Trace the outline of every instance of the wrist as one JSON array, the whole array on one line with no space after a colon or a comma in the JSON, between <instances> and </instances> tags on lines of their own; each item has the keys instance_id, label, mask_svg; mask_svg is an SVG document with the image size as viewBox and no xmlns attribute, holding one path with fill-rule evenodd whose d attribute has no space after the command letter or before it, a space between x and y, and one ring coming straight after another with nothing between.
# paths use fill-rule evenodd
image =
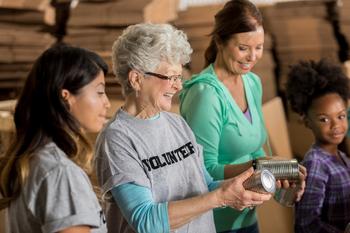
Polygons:
<instances>
[{"instance_id":1,"label":"wrist","mask_svg":"<svg viewBox=\"0 0 350 233\"><path fill-rule=\"evenodd\" d=\"M257 159L253 159L252 162L252 166L255 171L257 167Z\"/></svg>"},{"instance_id":2,"label":"wrist","mask_svg":"<svg viewBox=\"0 0 350 233\"><path fill-rule=\"evenodd\" d=\"M227 205L224 197L224 193L223 188L221 183L221 186L215 190L213 192L215 199L215 208L225 208Z\"/></svg>"}]
</instances>

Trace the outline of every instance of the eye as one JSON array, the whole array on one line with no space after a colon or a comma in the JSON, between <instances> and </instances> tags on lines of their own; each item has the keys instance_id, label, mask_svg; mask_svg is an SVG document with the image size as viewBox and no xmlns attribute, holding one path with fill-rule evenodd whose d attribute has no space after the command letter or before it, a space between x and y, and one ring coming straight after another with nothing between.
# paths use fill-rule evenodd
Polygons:
<instances>
[{"instance_id":1,"label":"eye","mask_svg":"<svg viewBox=\"0 0 350 233\"><path fill-rule=\"evenodd\" d=\"M97 90L97 94L100 95L105 95L106 93L105 94L105 89L99 89L101 90Z\"/></svg>"},{"instance_id":2,"label":"eye","mask_svg":"<svg viewBox=\"0 0 350 233\"><path fill-rule=\"evenodd\" d=\"M263 50L263 46L261 45L262 46L258 46L257 45L256 50Z\"/></svg>"},{"instance_id":3,"label":"eye","mask_svg":"<svg viewBox=\"0 0 350 233\"><path fill-rule=\"evenodd\" d=\"M319 118L319 121L323 123L328 123L329 121L329 119L325 117L321 117L323 118Z\"/></svg>"},{"instance_id":4,"label":"eye","mask_svg":"<svg viewBox=\"0 0 350 233\"><path fill-rule=\"evenodd\" d=\"M238 47L240 51L246 51L247 49L247 48L243 46L240 46Z\"/></svg>"},{"instance_id":5,"label":"eye","mask_svg":"<svg viewBox=\"0 0 350 233\"><path fill-rule=\"evenodd\" d=\"M343 114L338 117L338 118L342 120L347 118L348 117L344 114Z\"/></svg>"}]
</instances>

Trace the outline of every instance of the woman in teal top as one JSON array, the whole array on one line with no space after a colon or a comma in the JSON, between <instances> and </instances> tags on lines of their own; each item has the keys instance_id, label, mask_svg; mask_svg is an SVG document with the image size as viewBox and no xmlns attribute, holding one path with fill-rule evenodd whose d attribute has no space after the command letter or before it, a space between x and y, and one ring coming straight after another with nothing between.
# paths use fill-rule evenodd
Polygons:
<instances>
[{"instance_id":1,"label":"woman in teal top","mask_svg":"<svg viewBox=\"0 0 350 233\"><path fill-rule=\"evenodd\" d=\"M231 0L225 4L224 8L215 15L215 24L210 45L205 54L207 67L199 74L194 76L191 80L184 84L184 89L180 96L181 103L180 110L181 114L186 120L194 132L198 143L204 147L204 156L205 166L215 180L226 179L238 175L252 165L252 160L266 155L262 147L266 140L266 131L264 127L262 112L262 87L259 77L250 72L263 53L264 35L262 24L262 17L256 6L247 0ZM257 222L255 208L239 211L229 208L214 209L214 216L217 232L231 232L238 233L247 232L254 233L259 232Z\"/></svg>"}]
</instances>

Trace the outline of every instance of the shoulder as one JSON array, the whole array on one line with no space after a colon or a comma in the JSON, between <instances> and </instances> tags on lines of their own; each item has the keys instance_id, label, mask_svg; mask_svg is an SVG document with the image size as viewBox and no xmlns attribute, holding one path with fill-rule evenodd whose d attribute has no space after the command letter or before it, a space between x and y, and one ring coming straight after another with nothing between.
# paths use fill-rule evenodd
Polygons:
<instances>
[{"instance_id":1,"label":"shoulder","mask_svg":"<svg viewBox=\"0 0 350 233\"><path fill-rule=\"evenodd\" d=\"M63 151L59 149L57 145L53 143L48 143L44 148L37 152L33 158L30 163L30 174L29 174L26 187L27 187L29 192L35 193L44 186L46 187L63 185L69 183L74 180L78 180L75 184L90 184L89 179L86 173L80 167L67 157L67 156Z\"/></svg>"},{"instance_id":2,"label":"shoulder","mask_svg":"<svg viewBox=\"0 0 350 233\"><path fill-rule=\"evenodd\" d=\"M31 170L36 172L37 173L42 177L56 168L62 167L71 166L79 168L74 162L67 157L67 156L55 143L51 142L46 145L36 153L31 161Z\"/></svg>"},{"instance_id":3,"label":"shoulder","mask_svg":"<svg viewBox=\"0 0 350 233\"><path fill-rule=\"evenodd\" d=\"M162 113L165 119L169 122L173 124L175 124L179 126L181 126L185 128L189 127L186 122L182 116L176 113L168 112L165 111L163 112Z\"/></svg>"},{"instance_id":4,"label":"shoulder","mask_svg":"<svg viewBox=\"0 0 350 233\"><path fill-rule=\"evenodd\" d=\"M313 146L310 149L306 154L302 162L303 165L307 168L308 172L308 174L317 174L326 173L328 169L330 162L330 161L327 154L326 156L319 148Z\"/></svg>"},{"instance_id":5,"label":"shoulder","mask_svg":"<svg viewBox=\"0 0 350 233\"><path fill-rule=\"evenodd\" d=\"M108 139L109 142L113 141L118 140L121 138L125 138L126 134L127 136L131 120L126 118L125 114L123 113L121 109L119 109L113 117L108 122L105 126L100 132L97 138L97 143L101 142L99 141L104 141L104 139Z\"/></svg>"},{"instance_id":6,"label":"shoulder","mask_svg":"<svg viewBox=\"0 0 350 233\"><path fill-rule=\"evenodd\" d=\"M178 129L181 129L182 132L186 132L186 133L191 135L193 134L191 129L188 124L182 116L176 113L166 112L162 112L162 113L164 117L168 122L170 124L174 127Z\"/></svg>"}]
</instances>

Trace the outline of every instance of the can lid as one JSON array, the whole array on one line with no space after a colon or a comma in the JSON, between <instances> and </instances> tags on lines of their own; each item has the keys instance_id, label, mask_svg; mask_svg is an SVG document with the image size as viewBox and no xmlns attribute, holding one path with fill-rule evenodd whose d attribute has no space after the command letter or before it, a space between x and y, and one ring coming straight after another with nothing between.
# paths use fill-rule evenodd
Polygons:
<instances>
[{"instance_id":1,"label":"can lid","mask_svg":"<svg viewBox=\"0 0 350 233\"><path fill-rule=\"evenodd\" d=\"M276 190L276 180L274 176L269 170L264 169L262 170L261 171L261 181L262 185L266 191L270 193L274 193Z\"/></svg>"}]
</instances>

